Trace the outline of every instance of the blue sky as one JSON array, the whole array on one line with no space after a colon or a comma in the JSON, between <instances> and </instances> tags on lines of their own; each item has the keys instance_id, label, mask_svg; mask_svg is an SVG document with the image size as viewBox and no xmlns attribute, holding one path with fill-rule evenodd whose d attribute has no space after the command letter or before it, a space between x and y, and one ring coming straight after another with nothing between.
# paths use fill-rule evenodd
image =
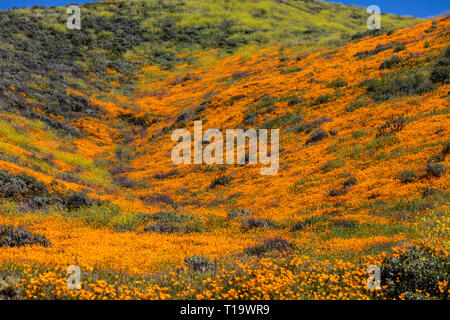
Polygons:
<instances>
[{"instance_id":1,"label":"blue sky","mask_svg":"<svg viewBox=\"0 0 450 320\"><path fill-rule=\"evenodd\" d=\"M446 11L450 10L450 0L399 0L401 1L393 0L335 0L329 2L340 2L344 4L352 4L367 7L372 4L380 7L382 12L406 15L410 15L418 17L426 17L435 16ZM0 10L5 10L12 7L28 7L36 4L48 6L62 6L74 3L79 4L89 2L88 0L1 0L0 6Z\"/></svg>"}]
</instances>

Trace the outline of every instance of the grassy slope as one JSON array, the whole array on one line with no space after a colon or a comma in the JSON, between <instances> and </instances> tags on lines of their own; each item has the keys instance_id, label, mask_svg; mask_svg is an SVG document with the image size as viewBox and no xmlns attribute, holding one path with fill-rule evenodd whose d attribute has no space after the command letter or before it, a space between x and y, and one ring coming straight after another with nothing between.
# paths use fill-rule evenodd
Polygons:
<instances>
[{"instance_id":1,"label":"grassy slope","mask_svg":"<svg viewBox=\"0 0 450 320\"><path fill-rule=\"evenodd\" d=\"M62 190L75 190L119 204L119 212L104 205L69 212L56 207L36 209L27 202L3 199L0 223L20 224L49 237L53 248L1 249L0 256L3 262L21 259L51 267L68 265L76 254L83 269L99 268L132 273L140 273L178 267L186 256L197 254L213 258L236 253L269 237L280 236L296 244L304 254L321 259L342 257L355 261L365 253L378 253L405 239L418 237L414 227L420 218L448 212L448 178L429 178L422 172L430 156L440 152L448 137L448 85L438 83L427 93L409 95L393 93L387 101L380 101L361 83L368 79L420 73L422 83L427 83L432 69L448 42L448 18L433 26L428 22L387 35L366 38L337 48L350 32L364 31L363 9L308 2L290 2L273 6L272 2L195 2L185 1L182 6L170 1L170 8L157 2L146 2L154 14L150 16L125 3L121 13L128 16L134 9L138 15L120 22L110 12L117 11L118 4L91 4L83 8L88 36L73 35L66 43L67 30L50 19L44 28L39 20L33 21L26 37L3 37L1 41L9 58L1 61L8 76L2 82L0 98L4 106L0 122L0 168L13 173L25 172L48 184L56 180ZM170 160L170 128L191 127L194 119L203 119L206 128L279 127L282 133L280 171L276 177L260 177L258 166L240 167L174 167ZM192 219L185 228L194 232L172 234L142 233L142 229L152 221L136 212L149 214L163 210L190 215ZM274 228L256 228L244 233L240 220L230 220L225 217L234 208L249 208L256 219L264 219L274 224ZM30 58L17 49L30 44L35 28L44 34L33 54L46 63L29 65ZM311 146L304 145L311 131L319 127L339 133ZM407 119L403 131L379 136L382 124L401 117ZM54 44L72 46L74 55L55 60L53 48L46 43L49 36ZM402 184L397 176L405 169L416 170L421 178L409 184ZM413 23L412 19L384 16L383 25L393 28ZM387 69L378 69L383 60L390 59L399 45L402 63ZM2 14L2 24L15 19L20 27L11 33L20 32L23 12ZM209 189L212 180L222 175L233 177L230 185ZM421 193L426 186L444 190L430 198L422 198ZM115 22L140 28L132 37L125 36L131 31L113 27ZM358 183L347 190L341 184L352 175ZM49 70L61 70L62 79L48 76ZM331 119L315 127L310 123L325 116ZM329 195L332 189L344 191L336 198ZM384 50L372 51L376 45L387 45ZM329 49L314 53L321 46ZM198 13L209 18L196 19Z\"/></svg>"}]
</instances>

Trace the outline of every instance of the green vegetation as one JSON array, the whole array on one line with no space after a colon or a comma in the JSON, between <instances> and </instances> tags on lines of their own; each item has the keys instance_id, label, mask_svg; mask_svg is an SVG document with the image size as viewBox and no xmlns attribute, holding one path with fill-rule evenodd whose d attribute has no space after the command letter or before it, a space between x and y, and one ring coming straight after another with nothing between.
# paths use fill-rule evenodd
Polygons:
<instances>
[{"instance_id":1,"label":"green vegetation","mask_svg":"<svg viewBox=\"0 0 450 320\"><path fill-rule=\"evenodd\" d=\"M401 297L410 300L439 299L447 300L447 291L450 272L450 263L448 257L445 253L421 246L409 246L397 256L391 256L386 258L381 265L381 279L383 279L383 285L387 286L385 293L388 299L397 299ZM439 282L447 282L447 285L442 288L445 290L439 290Z\"/></svg>"},{"instance_id":2,"label":"green vegetation","mask_svg":"<svg viewBox=\"0 0 450 320\"><path fill-rule=\"evenodd\" d=\"M286 46L298 46L307 47L311 50L332 44L365 29L366 14L363 8L348 6L339 6L324 2L287 0L282 2L262 0L254 1L215 1L213 6L208 0L177 0L173 1L141 0L117 3L97 2L82 5L82 32L66 29L65 23L68 16L63 8L34 9L0 11L0 67L3 71L0 83L0 108L9 111L14 110L25 116L42 121L51 127L75 135L81 134L68 120L81 115L99 117L103 110L93 106L85 97L66 92L68 87L86 93L104 91L108 81L118 82L121 86L120 90L127 92L134 89L135 75L141 65L151 63L167 68L189 61L193 62L192 54L206 49L221 48L219 55L227 54L246 47L282 43ZM389 30L411 25L421 20L413 18L388 15L383 15L383 25ZM106 68L114 70L119 74L107 74ZM30 100L23 99L19 93L25 93ZM289 69L281 72L294 72L299 71ZM37 105L44 113L36 112ZM95 82L89 81L95 74ZM64 116L58 119L50 115Z\"/></svg>"},{"instance_id":3,"label":"green vegetation","mask_svg":"<svg viewBox=\"0 0 450 320\"><path fill-rule=\"evenodd\" d=\"M0 225L0 247L21 247L29 245L40 245L46 247L51 245L49 241L44 236L37 234L32 233L20 226L17 228L11 225L9 226L4 225Z\"/></svg>"}]
</instances>

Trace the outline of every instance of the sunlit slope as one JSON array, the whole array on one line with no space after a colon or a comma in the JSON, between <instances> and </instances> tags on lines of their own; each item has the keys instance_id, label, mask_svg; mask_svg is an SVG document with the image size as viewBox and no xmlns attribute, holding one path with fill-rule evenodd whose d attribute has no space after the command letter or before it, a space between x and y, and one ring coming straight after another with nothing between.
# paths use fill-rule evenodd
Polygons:
<instances>
[{"instance_id":1,"label":"sunlit slope","mask_svg":"<svg viewBox=\"0 0 450 320\"><path fill-rule=\"evenodd\" d=\"M414 227L419 220L431 214L448 212L448 176L449 106L448 61L449 19L442 18L388 34L351 42L344 46L315 53L299 55L296 50L280 46L219 58L214 50L198 54L196 62L180 65L171 70L152 65L141 67L137 75L136 90L127 95L122 92L108 92L102 97L65 88L74 97L84 97L92 108L102 108L102 117L78 117L71 122L83 134L74 136L51 128L40 120L26 118L12 112L2 112L0 127L1 169L16 175L22 172L48 185L48 192L19 195L3 194L0 223L22 225L49 238L52 247L4 248L0 250L1 261L28 261L51 266L66 265L76 257L83 268L115 269L138 273L177 267L186 256L197 254L209 257L217 257L241 252L247 247L269 237L282 236L312 256L347 256L353 259L359 254L384 250L404 239L418 237ZM192 165L176 166L171 161L171 132L177 128L192 129L193 121L202 119L204 128L280 128L280 170L276 176L260 176L259 165L221 166ZM72 191L82 192L92 199L104 199L102 203L76 207L64 207ZM173 214L157 216L161 224L170 220L176 227L172 234L144 228L156 221L147 215L162 211ZM259 222L254 224L228 216L233 209L250 209L250 216ZM104 73L119 77L121 73L109 67ZM310 143L306 143L317 131L322 138ZM228 179L212 181L224 175Z\"/></svg>"},{"instance_id":2,"label":"sunlit slope","mask_svg":"<svg viewBox=\"0 0 450 320\"><path fill-rule=\"evenodd\" d=\"M89 3L81 6L82 30L68 30L66 26L68 15L65 7L21 9L0 12L0 65L2 72L2 80L0 84L0 106L3 110L20 114L28 118L42 121L52 128L74 136L82 134L74 123L74 119L90 117L97 118L104 116L104 110L72 92L66 92L67 88L93 95L98 95L103 101L108 92L129 95L133 92L139 68L150 64L169 69L187 62L196 63L195 55L209 49L217 49L217 56L225 56L235 52L282 43L310 52L331 45L340 45L352 37L359 37L365 34L367 14L363 8L330 4L325 2L307 1L164 1L155 0L151 1L109 1ZM410 17L383 15L381 33L415 24L423 20Z\"/></svg>"}]
</instances>

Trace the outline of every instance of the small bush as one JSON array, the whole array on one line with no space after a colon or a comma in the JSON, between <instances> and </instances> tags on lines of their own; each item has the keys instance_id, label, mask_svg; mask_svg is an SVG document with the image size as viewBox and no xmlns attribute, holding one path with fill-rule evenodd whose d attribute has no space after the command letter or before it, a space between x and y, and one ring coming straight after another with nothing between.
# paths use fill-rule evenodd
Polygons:
<instances>
[{"instance_id":1,"label":"small bush","mask_svg":"<svg viewBox=\"0 0 450 320\"><path fill-rule=\"evenodd\" d=\"M323 164L320 169L324 173L329 172L335 169L343 167L345 164L346 163L342 160L330 160Z\"/></svg>"},{"instance_id":2,"label":"small bush","mask_svg":"<svg viewBox=\"0 0 450 320\"><path fill-rule=\"evenodd\" d=\"M402 58L396 55L394 55L389 59L385 59L383 63L382 62L379 68L381 70L385 69L389 69L399 64L403 61Z\"/></svg>"},{"instance_id":3,"label":"small bush","mask_svg":"<svg viewBox=\"0 0 450 320\"><path fill-rule=\"evenodd\" d=\"M279 72L282 74L289 74L299 72L303 70L303 68L299 67L294 67L290 68L284 69Z\"/></svg>"},{"instance_id":4,"label":"small bush","mask_svg":"<svg viewBox=\"0 0 450 320\"><path fill-rule=\"evenodd\" d=\"M400 179L402 183L409 183L414 182L417 178L418 177L415 171L409 170L404 170L404 171L400 173L399 178Z\"/></svg>"},{"instance_id":5,"label":"small bush","mask_svg":"<svg viewBox=\"0 0 450 320\"><path fill-rule=\"evenodd\" d=\"M442 150L442 154L445 156L450 154L450 141L449 141L445 143Z\"/></svg>"},{"instance_id":6,"label":"small bush","mask_svg":"<svg viewBox=\"0 0 450 320\"><path fill-rule=\"evenodd\" d=\"M240 210L236 208L235 208L226 214L228 219L232 219L238 217L245 217L249 216L251 212L250 211L249 209L243 208Z\"/></svg>"},{"instance_id":7,"label":"small bush","mask_svg":"<svg viewBox=\"0 0 450 320\"><path fill-rule=\"evenodd\" d=\"M318 97L311 102L311 106L314 106L323 104L331 101L332 100L332 96L328 94L326 94Z\"/></svg>"},{"instance_id":8,"label":"small bush","mask_svg":"<svg viewBox=\"0 0 450 320\"><path fill-rule=\"evenodd\" d=\"M230 176L226 175L223 175L218 177L213 180L209 187L212 189L218 186L223 186L231 184L229 183L234 179Z\"/></svg>"},{"instance_id":9,"label":"small bush","mask_svg":"<svg viewBox=\"0 0 450 320\"><path fill-rule=\"evenodd\" d=\"M401 52L399 51L403 51L407 48L406 47L404 44L400 43L396 45L395 46L393 50L394 53Z\"/></svg>"},{"instance_id":10,"label":"small bush","mask_svg":"<svg viewBox=\"0 0 450 320\"><path fill-rule=\"evenodd\" d=\"M357 181L355 177L352 177L348 178L345 182L344 180L343 186L344 188L348 188L357 184Z\"/></svg>"},{"instance_id":11,"label":"small bush","mask_svg":"<svg viewBox=\"0 0 450 320\"><path fill-rule=\"evenodd\" d=\"M380 80L374 79L363 82L363 85L366 85L368 94L377 102L383 102L397 97L408 96L430 92L434 87L424 76L418 73L403 76L400 74L391 75Z\"/></svg>"},{"instance_id":12,"label":"small bush","mask_svg":"<svg viewBox=\"0 0 450 320\"><path fill-rule=\"evenodd\" d=\"M173 205L175 204L169 195L165 194L156 193L148 195L147 195L141 198L143 202L147 205L155 205L161 203L168 205Z\"/></svg>"},{"instance_id":13,"label":"small bush","mask_svg":"<svg viewBox=\"0 0 450 320\"><path fill-rule=\"evenodd\" d=\"M20 277L10 275L6 274L2 274L2 272L0 272L0 300L13 300L13 299L17 300L20 290L17 285L20 283Z\"/></svg>"},{"instance_id":14,"label":"small bush","mask_svg":"<svg viewBox=\"0 0 450 320\"><path fill-rule=\"evenodd\" d=\"M146 215L139 213L123 213L112 218L111 223L112 226L115 231L120 232L131 231L135 231L138 227L140 225L144 222L148 220L148 218Z\"/></svg>"},{"instance_id":15,"label":"small bush","mask_svg":"<svg viewBox=\"0 0 450 320\"><path fill-rule=\"evenodd\" d=\"M330 130L327 132L331 135L329 136L334 136L338 135L338 131L334 130Z\"/></svg>"},{"instance_id":16,"label":"small bush","mask_svg":"<svg viewBox=\"0 0 450 320\"><path fill-rule=\"evenodd\" d=\"M196 272L204 272L209 270L213 268L213 264L208 258L201 256L190 256L192 257L187 257L185 258L185 262L189 269Z\"/></svg>"},{"instance_id":17,"label":"small bush","mask_svg":"<svg viewBox=\"0 0 450 320\"><path fill-rule=\"evenodd\" d=\"M430 75L430 81L433 83L438 83L449 84L450 82L450 68L448 67L439 66L435 66L432 71Z\"/></svg>"},{"instance_id":18,"label":"small bush","mask_svg":"<svg viewBox=\"0 0 450 320\"><path fill-rule=\"evenodd\" d=\"M275 238L266 239L262 244L251 247L245 249L244 252L245 253L249 255L254 255L259 256L265 253L276 250L277 251L286 251L286 250L295 248L295 245L286 240L283 239L279 237L273 237Z\"/></svg>"},{"instance_id":19,"label":"small bush","mask_svg":"<svg viewBox=\"0 0 450 320\"><path fill-rule=\"evenodd\" d=\"M406 125L408 121L407 120L407 119L403 117L398 117L400 118L393 118L389 120L383 125L378 128L378 131L376 135L376 138L385 136L389 136L396 133L401 131Z\"/></svg>"},{"instance_id":20,"label":"small bush","mask_svg":"<svg viewBox=\"0 0 450 320\"><path fill-rule=\"evenodd\" d=\"M435 194L439 193L439 190L434 188L430 188L428 187L424 189L422 193L422 197L426 197L431 196Z\"/></svg>"},{"instance_id":21,"label":"small bush","mask_svg":"<svg viewBox=\"0 0 450 320\"><path fill-rule=\"evenodd\" d=\"M251 113L245 114L243 124L247 126L249 126L256 125L257 123L256 116L258 115L254 112L249 112Z\"/></svg>"},{"instance_id":22,"label":"small bush","mask_svg":"<svg viewBox=\"0 0 450 320\"><path fill-rule=\"evenodd\" d=\"M52 246L51 245L50 241L42 235L32 233L26 230L20 226L16 229L13 225L5 226L7 225L0 225L0 247L21 247L31 245L38 245L46 247Z\"/></svg>"},{"instance_id":23,"label":"small bush","mask_svg":"<svg viewBox=\"0 0 450 320\"><path fill-rule=\"evenodd\" d=\"M22 174L14 175L6 171L0 170L0 195L7 198L28 197L35 195L42 195L47 193L47 188L45 184L38 181L33 177Z\"/></svg>"},{"instance_id":24,"label":"small bush","mask_svg":"<svg viewBox=\"0 0 450 320\"><path fill-rule=\"evenodd\" d=\"M274 228L275 226L275 224L271 221L263 219L255 219L251 218L243 221L242 220L241 227L244 231L247 231L254 228Z\"/></svg>"},{"instance_id":25,"label":"small bush","mask_svg":"<svg viewBox=\"0 0 450 320\"><path fill-rule=\"evenodd\" d=\"M361 52L357 52L354 56L358 58L359 59L361 59L373 56L383 51L385 51L390 49L399 44L397 43L390 43L386 44L378 44L375 49L363 51ZM379 30L374 30L376 31L378 31ZM373 30L369 30L372 31L374 31Z\"/></svg>"},{"instance_id":26,"label":"small bush","mask_svg":"<svg viewBox=\"0 0 450 320\"><path fill-rule=\"evenodd\" d=\"M334 80L330 83L329 87L334 88L339 88L347 86L347 82L344 80L339 78Z\"/></svg>"},{"instance_id":27,"label":"small bush","mask_svg":"<svg viewBox=\"0 0 450 320\"><path fill-rule=\"evenodd\" d=\"M435 177L442 177L447 170L447 169L443 164L431 162L426 165L426 172L430 175L434 176Z\"/></svg>"},{"instance_id":28,"label":"small bush","mask_svg":"<svg viewBox=\"0 0 450 320\"><path fill-rule=\"evenodd\" d=\"M450 47L447 47L441 57L434 66L430 75L430 81L434 83L438 83L449 84L450 82Z\"/></svg>"},{"instance_id":29,"label":"small bush","mask_svg":"<svg viewBox=\"0 0 450 320\"><path fill-rule=\"evenodd\" d=\"M173 212L165 211L148 216L150 219L158 221L144 228L144 231L149 231L163 233L169 233L178 232L182 233L201 232L202 230L202 226L199 220L191 215L185 214L177 214Z\"/></svg>"},{"instance_id":30,"label":"small bush","mask_svg":"<svg viewBox=\"0 0 450 320\"><path fill-rule=\"evenodd\" d=\"M74 206L65 216L75 219L79 219L83 223L92 227L97 228L111 226L114 220L115 219L122 214L122 212L119 206L106 201L97 201L88 206L82 206L75 209Z\"/></svg>"},{"instance_id":31,"label":"small bush","mask_svg":"<svg viewBox=\"0 0 450 320\"><path fill-rule=\"evenodd\" d=\"M349 112L353 112L353 111L366 106L370 103L369 98L359 97L358 98L350 103L345 107L345 111Z\"/></svg>"},{"instance_id":32,"label":"small bush","mask_svg":"<svg viewBox=\"0 0 450 320\"><path fill-rule=\"evenodd\" d=\"M177 231L177 228L173 227L175 226L165 222L158 222L148 226L143 229L146 232L168 233L173 233Z\"/></svg>"},{"instance_id":33,"label":"small bush","mask_svg":"<svg viewBox=\"0 0 450 320\"><path fill-rule=\"evenodd\" d=\"M324 138L328 137L328 133L322 129L320 128L315 130L314 130L312 134L307 138L306 145L317 142L324 139Z\"/></svg>"},{"instance_id":34,"label":"small bush","mask_svg":"<svg viewBox=\"0 0 450 320\"><path fill-rule=\"evenodd\" d=\"M173 169L169 171L164 173L158 173L153 176L155 179L162 180L166 179L166 178L174 176L179 175L179 170L175 169Z\"/></svg>"},{"instance_id":35,"label":"small bush","mask_svg":"<svg viewBox=\"0 0 450 320\"><path fill-rule=\"evenodd\" d=\"M292 106L305 102L305 99L304 98L300 98L296 96L293 96L288 102L288 106Z\"/></svg>"},{"instance_id":36,"label":"small bush","mask_svg":"<svg viewBox=\"0 0 450 320\"><path fill-rule=\"evenodd\" d=\"M341 191L340 191L336 189L332 189L329 193L328 195L331 197L336 197L341 195Z\"/></svg>"},{"instance_id":37,"label":"small bush","mask_svg":"<svg viewBox=\"0 0 450 320\"><path fill-rule=\"evenodd\" d=\"M82 207L89 206L93 205L93 200L88 197L85 193L72 192L70 195L65 198L65 205L67 209L72 210L78 209Z\"/></svg>"},{"instance_id":38,"label":"small bush","mask_svg":"<svg viewBox=\"0 0 450 320\"><path fill-rule=\"evenodd\" d=\"M307 227L312 226L320 222L320 219L315 217L311 217L313 218L308 218L304 220L296 222L292 228L291 229L292 232L302 230Z\"/></svg>"},{"instance_id":39,"label":"small bush","mask_svg":"<svg viewBox=\"0 0 450 320\"><path fill-rule=\"evenodd\" d=\"M429 158L428 163L431 162L443 162L445 160L445 156L443 154L439 153L440 154L436 154L430 157L430 160Z\"/></svg>"},{"instance_id":40,"label":"small bush","mask_svg":"<svg viewBox=\"0 0 450 320\"><path fill-rule=\"evenodd\" d=\"M427 294L432 298L436 298L447 299L447 289L444 289L444 293L439 291L439 282L449 281L450 267L450 262L447 256L441 252L419 245L409 247L404 251L397 255L393 255L385 258L381 265L381 286L388 286L383 290L383 294L389 299L398 299L402 296L405 298L413 298L420 291L423 295Z\"/></svg>"},{"instance_id":41,"label":"small bush","mask_svg":"<svg viewBox=\"0 0 450 320\"><path fill-rule=\"evenodd\" d=\"M327 117L321 117L317 119L310 122L309 122L294 126L291 130L295 132L302 132L309 133L322 124L328 122L332 121L332 119Z\"/></svg>"}]
</instances>

